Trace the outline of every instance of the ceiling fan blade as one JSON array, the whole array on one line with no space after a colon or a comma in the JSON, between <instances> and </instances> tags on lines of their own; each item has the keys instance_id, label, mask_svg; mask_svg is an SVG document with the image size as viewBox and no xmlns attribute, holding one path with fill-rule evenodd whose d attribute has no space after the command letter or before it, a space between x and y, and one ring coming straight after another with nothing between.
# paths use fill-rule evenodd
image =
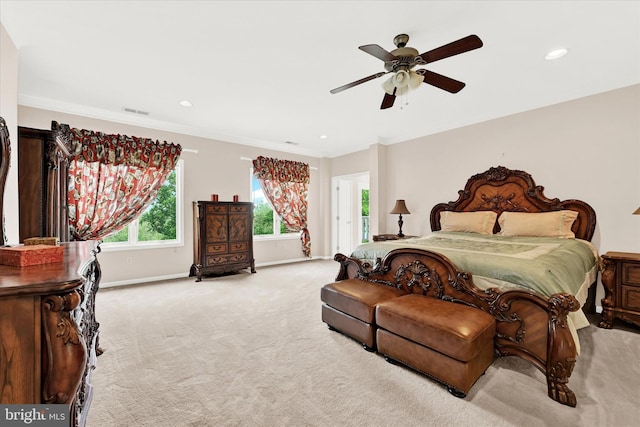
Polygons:
<instances>
[{"instance_id":1,"label":"ceiling fan blade","mask_svg":"<svg viewBox=\"0 0 640 427\"><path fill-rule=\"evenodd\" d=\"M380 77L388 73L389 72L380 72L361 79L347 84L331 90L330 93L335 94L350 88L366 82Z\"/></svg>"},{"instance_id":2,"label":"ceiling fan blade","mask_svg":"<svg viewBox=\"0 0 640 427\"><path fill-rule=\"evenodd\" d=\"M397 57L378 45L374 44L361 46L358 48L362 50L367 53L373 56L386 62L389 61L394 61L399 59Z\"/></svg>"},{"instance_id":3,"label":"ceiling fan blade","mask_svg":"<svg viewBox=\"0 0 640 427\"><path fill-rule=\"evenodd\" d=\"M430 63L436 61L459 54L479 48L483 46L483 43L477 35L471 35L421 54L420 56L426 63Z\"/></svg>"},{"instance_id":4,"label":"ceiling fan blade","mask_svg":"<svg viewBox=\"0 0 640 427\"><path fill-rule=\"evenodd\" d=\"M447 91L451 93L456 93L465 87L466 84L462 82L456 80L434 72L424 69L420 69L415 72L424 76L424 83L426 83Z\"/></svg>"},{"instance_id":5,"label":"ceiling fan blade","mask_svg":"<svg viewBox=\"0 0 640 427\"><path fill-rule=\"evenodd\" d=\"M396 98L395 94L397 89L398 88L394 88L393 94L391 95L385 92L382 103L380 109L387 109L393 106L394 103Z\"/></svg>"}]
</instances>

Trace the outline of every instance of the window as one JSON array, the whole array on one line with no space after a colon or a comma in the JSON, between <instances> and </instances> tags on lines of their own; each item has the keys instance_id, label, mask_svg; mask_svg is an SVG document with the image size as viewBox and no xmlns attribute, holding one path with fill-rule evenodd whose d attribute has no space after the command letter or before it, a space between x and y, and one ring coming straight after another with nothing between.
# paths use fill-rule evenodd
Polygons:
<instances>
[{"instance_id":1,"label":"window","mask_svg":"<svg viewBox=\"0 0 640 427\"><path fill-rule=\"evenodd\" d=\"M111 248L124 248L158 246L173 246L182 244L182 221L183 205L182 201L183 187L183 160L179 160L176 166L160 189L156 198L140 217L133 221L126 227L118 232L105 237L101 246L106 249Z\"/></svg>"},{"instance_id":2,"label":"window","mask_svg":"<svg viewBox=\"0 0 640 427\"><path fill-rule=\"evenodd\" d=\"M298 232L292 232L287 229L286 225L282 223L277 215L274 215L273 209L265 197L262 190L259 182L253 175L253 169L251 169L251 200L254 205L254 236L277 236L282 235L299 236Z\"/></svg>"},{"instance_id":3,"label":"window","mask_svg":"<svg viewBox=\"0 0 640 427\"><path fill-rule=\"evenodd\" d=\"M369 243L369 189L360 189L361 201L361 217L362 221L361 228L361 243Z\"/></svg>"}]
</instances>

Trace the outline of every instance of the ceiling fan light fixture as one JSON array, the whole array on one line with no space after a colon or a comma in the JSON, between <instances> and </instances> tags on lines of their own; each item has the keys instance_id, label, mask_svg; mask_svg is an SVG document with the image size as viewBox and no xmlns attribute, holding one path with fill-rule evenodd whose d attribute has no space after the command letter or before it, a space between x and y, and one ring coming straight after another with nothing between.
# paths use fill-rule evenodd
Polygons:
<instances>
[{"instance_id":1,"label":"ceiling fan light fixture","mask_svg":"<svg viewBox=\"0 0 640 427\"><path fill-rule=\"evenodd\" d=\"M417 89L424 80L424 76L417 73L414 71L400 70L384 82L382 86L386 93L390 95L394 95L394 90L396 96L401 96L408 92L409 89Z\"/></svg>"},{"instance_id":2,"label":"ceiling fan light fixture","mask_svg":"<svg viewBox=\"0 0 640 427\"><path fill-rule=\"evenodd\" d=\"M393 95L396 88L394 82L394 76L392 76L383 83L382 86L385 92L389 95Z\"/></svg>"},{"instance_id":3,"label":"ceiling fan light fixture","mask_svg":"<svg viewBox=\"0 0 640 427\"><path fill-rule=\"evenodd\" d=\"M410 76L409 85L410 89L415 89L419 87L424 81L424 75L421 75L415 72L416 71L412 71L410 72Z\"/></svg>"}]
</instances>

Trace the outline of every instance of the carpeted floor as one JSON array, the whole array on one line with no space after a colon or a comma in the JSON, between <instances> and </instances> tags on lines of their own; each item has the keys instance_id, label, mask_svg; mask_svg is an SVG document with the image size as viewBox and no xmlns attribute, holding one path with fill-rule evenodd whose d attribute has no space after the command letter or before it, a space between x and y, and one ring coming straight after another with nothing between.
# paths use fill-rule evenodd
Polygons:
<instances>
[{"instance_id":1,"label":"carpeted floor","mask_svg":"<svg viewBox=\"0 0 640 427\"><path fill-rule=\"evenodd\" d=\"M321 319L320 286L334 279L338 263L318 260L275 267L259 268L257 274L244 273L205 279L199 283L186 279L136 286L102 289L97 296L96 313L101 326L100 339L104 351L93 374L94 394L87 425L91 427L138 426L470 426L635 426L639 423L640 359L640 328L619 326L607 331L593 325L579 331L582 350L569 384L579 400L576 408L565 407L547 397L545 377L530 364L517 358L497 359L464 400L453 397L442 386L403 367L391 365L380 356L363 350L356 342L328 329Z\"/></svg>"}]
</instances>

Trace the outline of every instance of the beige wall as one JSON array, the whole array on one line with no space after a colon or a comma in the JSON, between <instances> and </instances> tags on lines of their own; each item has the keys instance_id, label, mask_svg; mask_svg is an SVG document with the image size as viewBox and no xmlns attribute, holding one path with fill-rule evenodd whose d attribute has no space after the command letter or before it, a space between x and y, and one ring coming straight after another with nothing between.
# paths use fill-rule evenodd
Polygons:
<instances>
[{"instance_id":1,"label":"beige wall","mask_svg":"<svg viewBox=\"0 0 640 427\"><path fill-rule=\"evenodd\" d=\"M8 128L12 146L16 140L18 121L17 105L18 101L18 55L16 47L2 24L0 24L0 116L4 118ZM8 243L17 242L19 238L19 228L17 170L17 150L13 149L11 153L11 160L7 178L4 196L4 216L5 236Z\"/></svg>"},{"instance_id":2,"label":"beige wall","mask_svg":"<svg viewBox=\"0 0 640 427\"><path fill-rule=\"evenodd\" d=\"M220 200L231 200L236 193L242 201L250 201L250 174L251 162L240 157L253 158L261 155L306 162L316 169L311 169L311 182L309 188L309 229L312 240L312 257L323 257L325 248L321 209L322 185L325 179L327 165L321 163L320 159L274 151L124 124L28 107L19 107L19 126L50 130L52 120L75 127L111 133L118 133L162 140L180 144L184 148L197 151L197 153L184 152L181 157L184 161L184 247L120 251L104 251L99 255L103 273L103 283L133 282L149 278L157 279L186 276L193 261L193 229L192 202L196 200L209 200L212 193L219 194ZM257 238L254 242L254 254L257 266L285 261L304 260L299 239L274 240L261 240Z\"/></svg>"}]
</instances>

